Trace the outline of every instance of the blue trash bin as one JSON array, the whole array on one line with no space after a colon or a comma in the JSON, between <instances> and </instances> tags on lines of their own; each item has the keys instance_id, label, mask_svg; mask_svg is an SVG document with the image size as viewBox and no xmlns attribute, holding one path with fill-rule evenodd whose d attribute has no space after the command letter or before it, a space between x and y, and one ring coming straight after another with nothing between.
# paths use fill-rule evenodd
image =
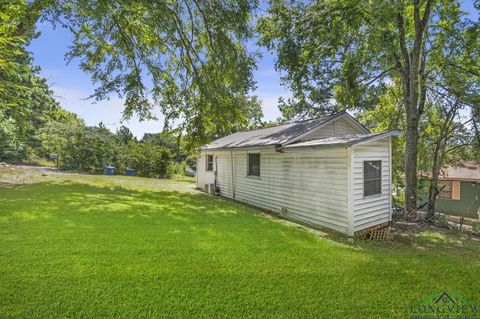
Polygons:
<instances>
[{"instance_id":1,"label":"blue trash bin","mask_svg":"<svg viewBox=\"0 0 480 319\"><path fill-rule=\"evenodd\" d=\"M125 176L135 176L135 170L131 168L126 168L125 171Z\"/></svg>"},{"instance_id":2,"label":"blue trash bin","mask_svg":"<svg viewBox=\"0 0 480 319\"><path fill-rule=\"evenodd\" d=\"M104 169L104 175L115 175L116 169L115 167L111 166L105 166Z\"/></svg>"}]
</instances>

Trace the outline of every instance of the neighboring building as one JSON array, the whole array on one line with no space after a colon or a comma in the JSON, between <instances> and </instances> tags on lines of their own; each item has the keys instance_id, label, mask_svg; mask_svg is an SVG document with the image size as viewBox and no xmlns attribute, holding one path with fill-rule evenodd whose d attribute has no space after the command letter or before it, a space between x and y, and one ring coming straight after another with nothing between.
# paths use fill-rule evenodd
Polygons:
<instances>
[{"instance_id":1,"label":"neighboring building","mask_svg":"<svg viewBox=\"0 0 480 319\"><path fill-rule=\"evenodd\" d=\"M371 133L351 116L343 112L327 117L292 123L269 128L236 133L217 140L201 148L197 161L197 187L205 191L215 193L277 213L286 218L310 225L327 227L348 235L367 228L389 222L391 217L391 137L400 134L396 131Z\"/></svg>"},{"instance_id":2,"label":"neighboring building","mask_svg":"<svg viewBox=\"0 0 480 319\"><path fill-rule=\"evenodd\" d=\"M454 166L447 166L443 168L439 180L439 188L443 187L436 200L436 209L438 212L475 218L478 218L480 203L480 170L478 164L473 161L463 161Z\"/></svg>"}]
</instances>

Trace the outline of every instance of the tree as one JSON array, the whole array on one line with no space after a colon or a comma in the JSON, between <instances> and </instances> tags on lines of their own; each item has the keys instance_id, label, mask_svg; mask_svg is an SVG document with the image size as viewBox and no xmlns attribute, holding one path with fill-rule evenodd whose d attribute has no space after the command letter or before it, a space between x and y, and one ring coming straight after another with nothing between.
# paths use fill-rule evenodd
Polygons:
<instances>
[{"instance_id":1,"label":"tree","mask_svg":"<svg viewBox=\"0 0 480 319\"><path fill-rule=\"evenodd\" d=\"M125 145L129 143L128 142L132 141L134 137L133 134L128 127L122 125L117 129L116 134L117 139L123 144Z\"/></svg>"},{"instance_id":2,"label":"tree","mask_svg":"<svg viewBox=\"0 0 480 319\"><path fill-rule=\"evenodd\" d=\"M140 142L141 143L130 142L127 147L126 156L125 160L127 165L135 170L138 176L160 178L169 178L169 169L173 162L173 157L172 152L168 148L150 143Z\"/></svg>"},{"instance_id":3,"label":"tree","mask_svg":"<svg viewBox=\"0 0 480 319\"><path fill-rule=\"evenodd\" d=\"M21 84L22 80L22 73L29 71L29 67L22 62L28 59L28 55L24 48L30 39L32 34L21 32L22 21L26 20L26 2L19 0L15 1L0 2L0 105L2 109L14 107L20 102L25 94L28 93L28 87Z\"/></svg>"},{"instance_id":4,"label":"tree","mask_svg":"<svg viewBox=\"0 0 480 319\"><path fill-rule=\"evenodd\" d=\"M221 1L176 0L172 1L128 0L105 1L87 0L64 0L48 1L36 0L37 5L42 7L42 18L62 24L74 33L72 47L68 54L68 61L79 57L81 68L92 76L98 87L92 97L99 99L106 99L113 93L125 98L124 117L128 118L136 113L143 119L154 117L153 109L156 104L165 116L165 126L169 129L173 122L178 123L185 132L196 136L196 145L209 141L212 135L225 131L236 125L248 126L250 113L237 107L254 87L252 71L255 66L255 54L247 51L246 44L252 35L251 13L257 6L257 0Z\"/></svg>"},{"instance_id":5,"label":"tree","mask_svg":"<svg viewBox=\"0 0 480 319\"><path fill-rule=\"evenodd\" d=\"M28 111L21 108L21 104L26 102L30 91L29 87L25 83L25 79L32 75L29 65L29 58L27 53L24 49L30 38L31 34L20 34L22 21L25 17L26 7L25 1L19 1L0 2L0 160L18 160L26 156L26 146L25 139L26 133L29 128Z\"/></svg>"},{"instance_id":6,"label":"tree","mask_svg":"<svg viewBox=\"0 0 480 319\"><path fill-rule=\"evenodd\" d=\"M478 24L470 20L460 9L459 2L455 0L432 0L358 1L349 0L340 2L333 0L310 2L277 0L272 3L267 15L260 20L258 29L262 32L261 43L270 49L278 52L276 68L286 73L282 79L293 91L295 98L284 105L282 110L286 116L303 116L343 109L372 109L378 102L378 97L383 95L388 85L392 83L401 88L402 106L405 112L405 213L415 213L416 207L417 168L419 124L424 113L428 90L432 82L431 74L435 74L433 81L439 78L438 74L445 74L444 78L455 78L456 74L467 74L478 82L480 74Z\"/></svg>"},{"instance_id":7,"label":"tree","mask_svg":"<svg viewBox=\"0 0 480 319\"><path fill-rule=\"evenodd\" d=\"M474 119L468 109L468 106L457 96L446 96L437 91L437 99L434 99L435 103L426 108L426 120L422 127L420 138L420 166L428 178L427 216L427 220L434 222L436 200L437 196L441 190L439 180L444 164L457 164L462 160L472 159L474 154L470 151L474 136L471 127Z\"/></svg>"}]
</instances>

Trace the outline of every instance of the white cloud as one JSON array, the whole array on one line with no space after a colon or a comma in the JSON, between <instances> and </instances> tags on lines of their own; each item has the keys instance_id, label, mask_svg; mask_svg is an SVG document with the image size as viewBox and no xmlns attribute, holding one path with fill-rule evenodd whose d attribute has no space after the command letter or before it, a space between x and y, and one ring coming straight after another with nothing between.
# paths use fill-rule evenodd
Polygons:
<instances>
[{"instance_id":1,"label":"white cloud","mask_svg":"<svg viewBox=\"0 0 480 319\"><path fill-rule=\"evenodd\" d=\"M291 94L287 92L280 94L275 92L257 91L256 94L262 102L262 107L264 114L264 120L275 120L279 117L281 117L281 113L278 108L278 100L280 97L287 98L291 96Z\"/></svg>"}]
</instances>

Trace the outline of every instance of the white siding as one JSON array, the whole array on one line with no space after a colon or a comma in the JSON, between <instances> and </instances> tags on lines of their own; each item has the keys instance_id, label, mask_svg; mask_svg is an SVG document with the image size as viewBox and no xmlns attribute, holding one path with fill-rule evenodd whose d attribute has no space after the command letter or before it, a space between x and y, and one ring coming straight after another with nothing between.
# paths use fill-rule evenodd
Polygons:
<instances>
[{"instance_id":1,"label":"white siding","mask_svg":"<svg viewBox=\"0 0 480 319\"><path fill-rule=\"evenodd\" d=\"M232 160L230 152L217 152L213 153L216 159L217 181L222 196L233 198L232 191L233 186L236 200L248 203L286 216L290 218L321 226L328 227L343 233L347 232L348 222L347 203L348 189L347 166L348 159L346 149L342 148L335 149L310 149L294 150L283 153L276 152L272 150L261 150L261 160L260 177L247 176L247 160L248 152L260 152L258 151L233 151L234 182L232 186L231 167ZM205 183L213 183L214 177L213 172L205 172L205 154L200 154L198 166L198 188L203 188Z\"/></svg>"},{"instance_id":2,"label":"white siding","mask_svg":"<svg viewBox=\"0 0 480 319\"><path fill-rule=\"evenodd\" d=\"M390 138L383 139L352 146L351 148L323 148L295 149L282 153L270 149L254 150L242 150L201 153L198 159L197 168L198 188L203 189L205 184L214 183L215 177L214 172L205 170L206 153L214 155L214 168L217 172L217 182L221 195L278 213L287 217L312 224L327 227L352 236L355 232L390 220ZM382 160L382 193L378 195L363 197L363 162L368 160ZM261 153L260 177L247 176L247 158L249 152Z\"/></svg>"},{"instance_id":3,"label":"white siding","mask_svg":"<svg viewBox=\"0 0 480 319\"><path fill-rule=\"evenodd\" d=\"M366 133L360 129L352 124L348 121L342 118L340 118L331 123L313 130L308 134L299 139L299 141L303 141L321 138L326 137L338 136L354 134Z\"/></svg>"},{"instance_id":4,"label":"white siding","mask_svg":"<svg viewBox=\"0 0 480 319\"><path fill-rule=\"evenodd\" d=\"M214 183L214 172L212 171L206 171L206 155L209 154L213 154L212 152L206 153L202 152L197 158L197 188L204 190L205 190L204 185L206 184L210 184Z\"/></svg>"},{"instance_id":5,"label":"white siding","mask_svg":"<svg viewBox=\"0 0 480 319\"><path fill-rule=\"evenodd\" d=\"M390 220L390 157L389 153L390 141L388 137L384 139L373 141L363 144L356 145L352 147L352 168L353 226L353 230L358 231ZM382 175L382 191L380 195L375 195L364 197L364 189L363 166L363 161L376 161L378 160L382 161L381 171Z\"/></svg>"}]
</instances>

